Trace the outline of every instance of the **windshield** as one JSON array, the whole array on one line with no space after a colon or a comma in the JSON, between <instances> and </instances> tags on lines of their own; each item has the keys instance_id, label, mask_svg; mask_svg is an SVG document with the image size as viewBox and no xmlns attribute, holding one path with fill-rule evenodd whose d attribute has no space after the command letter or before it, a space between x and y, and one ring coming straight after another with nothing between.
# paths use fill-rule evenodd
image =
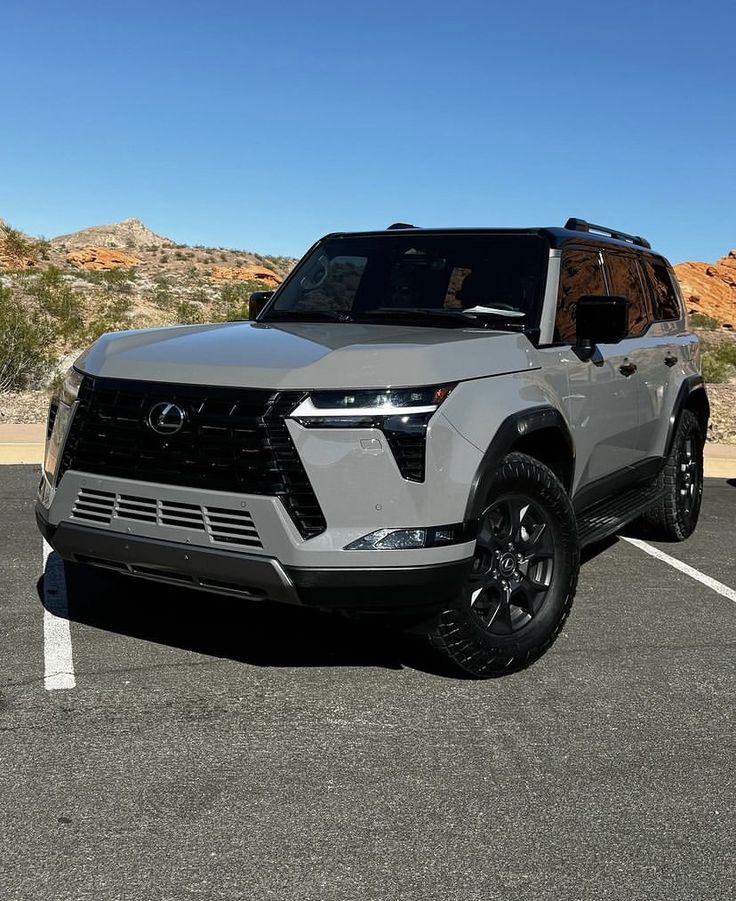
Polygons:
<instances>
[{"instance_id":1,"label":"windshield","mask_svg":"<svg viewBox=\"0 0 736 901\"><path fill-rule=\"evenodd\" d=\"M538 325L546 275L548 248L543 238L530 234L392 234L324 239L300 264L259 319L263 321L280 320L389 321L425 325L467 325L529 331Z\"/></svg>"}]
</instances>

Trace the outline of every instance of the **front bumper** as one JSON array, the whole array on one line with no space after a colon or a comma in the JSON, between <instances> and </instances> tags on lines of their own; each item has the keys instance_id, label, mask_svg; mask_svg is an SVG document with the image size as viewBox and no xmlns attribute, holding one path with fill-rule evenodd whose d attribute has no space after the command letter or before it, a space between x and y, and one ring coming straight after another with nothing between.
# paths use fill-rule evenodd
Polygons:
<instances>
[{"instance_id":1,"label":"front bumper","mask_svg":"<svg viewBox=\"0 0 736 901\"><path fill-rule=\"evenodd\" d=\"M37 503L36 514L39 529L51 546L66 560L88 564L135 577L234 596L249 600L266 600L324 608L398 613L405 612L432 614L460 591L472 568L472 558L430 565L383 568L315 568L289 567L270 556L186 545L182 543L115 532L67 521L50 525L43 504Z\"/></svg>"}]
</instances>

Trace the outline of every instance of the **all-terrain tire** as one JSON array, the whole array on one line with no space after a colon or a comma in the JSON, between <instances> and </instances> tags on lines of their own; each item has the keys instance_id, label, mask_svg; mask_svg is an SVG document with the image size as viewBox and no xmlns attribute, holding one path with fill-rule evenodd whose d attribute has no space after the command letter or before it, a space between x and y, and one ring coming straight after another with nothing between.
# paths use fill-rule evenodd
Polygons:
<instances>
[{"instance_id":1,"label":"all-terrain tire","mask_svg":"<svg viewBox=\"0 0 736 901\"><path fill-rule=\"evenodd\" d=\"M669 455L663 468L658 477L658 486L662 492L661 500L641 517L639 522L647 536L665 541L683 541L691 535L697 525L702 501L703 483L703 451L704 439L698 419L690 410L684 410L680 415Z\"/></svg>"},{"instance_id":2,"label":"all-terrain tire","mask_svg":"<svg viewBox=\"0 0 736 901\"><path fill-rule=\"evenodd\" d=\"M489 490L484 512L479 521L479 539L476 548L476 562L481 555L481 537L484 517L494 515L494 511L509 502L507 498L520 498L538 513L537 520L546 522L548 551L544 556L551 559L549 586L536 612L523 614L532 617L515 629L509 613L509 634L497 634L490 630L499 628L490 615L491 623L485 623L477 611L477 575L473 574L462 592L448 604L429 634L431 644L465 673L476 678L496 677L525 668L549 649L559 634L570 611L576 589L579 566L579 546L575 514L564 486L551 470L536 459L520 453L512 453L505 457ZM521 512L521 521L527 513Z\"/></svg>"}]
</instances>

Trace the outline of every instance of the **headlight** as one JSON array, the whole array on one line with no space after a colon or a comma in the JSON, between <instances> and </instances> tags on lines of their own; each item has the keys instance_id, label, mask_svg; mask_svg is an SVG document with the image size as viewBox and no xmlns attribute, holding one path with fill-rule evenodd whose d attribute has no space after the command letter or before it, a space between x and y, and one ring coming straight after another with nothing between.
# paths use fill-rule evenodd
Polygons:
<instances>
[{"instance_id":1,"label":"headlight","mask_svg":"<svg viewBox=\"0 0 736 901\"><path fill-rule=\"evenodd\" d=\"M62 382L59 394L59 399L64 403L71 407L76 400L84 377L83 374L72 367L66 373Z\"/></svg>"},{"instance_id":2,"label":"headlight","mask_svg":"<svg viewBox=\"0 0 736 901\"><path fill-rule=\"evenodd\" d=\"M49 410L44 465L44 472L49 483L53 485L61 451L71 421L73 410L84 375L71 367L65 375L58 391L52 398Z\"/></svg>"},{"instance_id":3,"label":"headlight","mask_svg":"<svg viewBox=\"0 0 736 901\"><path fill-rule=\"evenodd\" d=\"M364 420L370 428L371 421L388 416L411 416L433 413L450 394L454 385L430 386L429 387L335 391L314 391L292 411L291 416L305 426L322 428L354 426Z\"/></svg>"},{"instance_id":4,"label":"headlight","mask_svg":"<svg viewBox=\"0 0 736 901\"><path fill-rule=\"evenodd\" d=\"M421 482L425 476L425 451L427 423L433 414L449 395L455 386L451 384L420 387L331 391L314 391L291 412L291 418L306 428L324 429L335 428L349 429L364 428L380 429L386 437L402 476L407 480Z\"/></svg>"}]
</instances>

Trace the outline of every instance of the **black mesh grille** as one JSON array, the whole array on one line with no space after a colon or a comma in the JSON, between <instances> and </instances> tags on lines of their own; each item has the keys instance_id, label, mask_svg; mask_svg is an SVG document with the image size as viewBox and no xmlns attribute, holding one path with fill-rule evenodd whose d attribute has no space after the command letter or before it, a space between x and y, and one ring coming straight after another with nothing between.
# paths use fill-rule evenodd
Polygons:
<instances>
[{"instance_id":1,"label":"black mesh grille","mask_svg":"<svg viewBox=\"0 0 736 901\"><path fill-rule=\"evenodd\" d=\"M69 469L151 482L279 497L303 537L310 538L324 531L327 524L283 419L302 400L304 392L276 392L267 390L175 385L85 377L79 391L79 405L64 448L58 479ZM185 412L184 426L176 435L160 436L149 427L146 420L153 405L166 402L175 403Z\"/></svg>"},{"instance_id":2,"label":"black mesh grille","mask_svg":"<svg viewBox=\"0 0 736 901\"><path fill-rule=\"evenodd\" d=\"M382 427L402 475L407 480L421 482L425 479L426 436L427 424L433 413L385 417Z\"/></svg>"}]
</instances>

